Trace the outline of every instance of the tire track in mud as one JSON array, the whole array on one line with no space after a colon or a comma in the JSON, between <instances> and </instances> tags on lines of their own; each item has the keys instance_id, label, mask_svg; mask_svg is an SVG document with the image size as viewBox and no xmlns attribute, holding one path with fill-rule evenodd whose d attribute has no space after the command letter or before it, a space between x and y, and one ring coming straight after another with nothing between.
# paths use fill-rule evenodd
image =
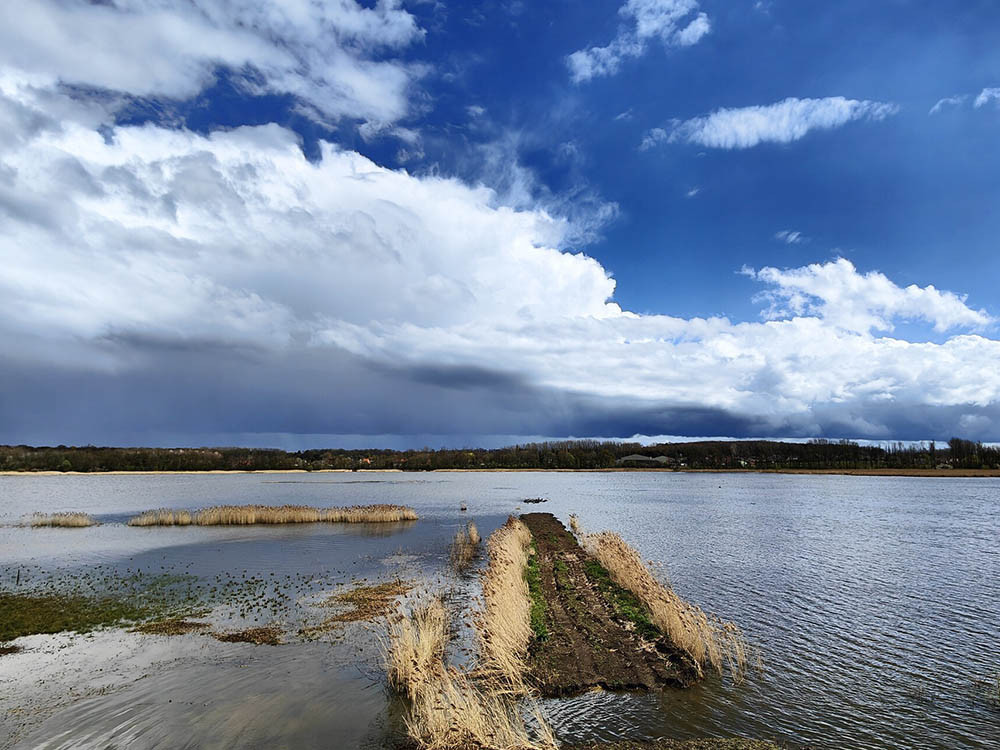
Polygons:
<instances>
[{"instance_id":1,"label":"tire track in mud","mask_svg":"<svg viewBox=\"0 0 1000 750\"><path fill-rule=\"evenodd\" d=\"M698 679L699 671L689 656L659 633L640 633L634 623L619 615L613 603L587 571L587 564L595 564L562 523L550 513L527 513L520 517L532 533L534 552L539 570L541 593L545 603L544 620L546 635L535 639L529 657L530 673L543 696L573 695L596 687L612 690L651 690L666 686L688 687Z\"/></svg>"}]
</instances>

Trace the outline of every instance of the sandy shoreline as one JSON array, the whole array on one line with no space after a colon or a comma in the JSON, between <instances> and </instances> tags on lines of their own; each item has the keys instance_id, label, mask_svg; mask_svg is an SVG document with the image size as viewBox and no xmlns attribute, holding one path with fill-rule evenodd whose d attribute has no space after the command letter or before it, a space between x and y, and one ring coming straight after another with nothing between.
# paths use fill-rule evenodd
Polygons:
<instances>
[{"instance_id":1,"label":"sandy shoreline","mask_svg":"<svg viewBox=\"0 0 1000 750\"><path fill-rule=\"evenodd\" d=\"M168 475L232 475L243 474L277 475L292 474L298 475L340 473L361 473L368 474L391 473L408 473L416 475L424 473L547 472L564 473L680 473L757 474L824 475L906 477L931 477L976 478L1000 477L1000 469L765 469L713 469L633 468L618 467L602 469L549 469L541 468L437 469L430 472L417 471L405 472L400 469L330 469L308 470L300 469L278 470L202 470L180 471L107 471L103 472L51 471L0 471L0 477L34 476L38 477L63 476L145 476Z\"/></svg>"}]
</instances>

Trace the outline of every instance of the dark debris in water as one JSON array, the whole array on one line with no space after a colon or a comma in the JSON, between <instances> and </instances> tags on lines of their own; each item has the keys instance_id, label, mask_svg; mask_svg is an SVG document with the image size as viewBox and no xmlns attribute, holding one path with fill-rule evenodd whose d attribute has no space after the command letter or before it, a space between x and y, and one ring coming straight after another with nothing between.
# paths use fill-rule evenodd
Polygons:
<instances>
[{"instance_id":1,"label":"dark debris in water","mask_svg":"<svg viewBox=\"0 0 1000 750\"><path fill-rule=\"evenodd\" d=\"M281 628L273 626L256 627L243 630L212 634L217 640L228 643L251 643L257 645L269 645L274 646L281 645L283 632Z\"/></svg>"},{"instance_id":2,"label":"dark debris in water","mask_svg":"<svg viewBox=\"0 0 1000 750\"><path fill-rule=\"evenodd\" d=\"M202 631L211 627L209 624L180 618L173 618L169 619L145 623L135 628L136 632L153 635L163 635L167 636L182 635Z\"/></svg>"}]
</instances>

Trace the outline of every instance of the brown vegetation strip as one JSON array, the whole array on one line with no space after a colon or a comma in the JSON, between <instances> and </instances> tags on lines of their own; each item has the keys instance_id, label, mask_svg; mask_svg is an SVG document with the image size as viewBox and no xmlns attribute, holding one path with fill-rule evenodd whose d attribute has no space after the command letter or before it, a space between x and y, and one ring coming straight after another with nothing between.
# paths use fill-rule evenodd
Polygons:
<instances>
[{"instance_id":1,"label":"brown vegetation strip","mask_svg":"<svg viewBox=\"0 0 1000 750\"><path fill-rule=\"evenodd\" d=\"M99 525L95 518L85 513L79 512L58 512L56 513L35 513L28 517L27 524L32 527L48 527L81 528Z\"/></svg>"},{"instance_id":2,"label":"brown vegetation strip","mask_svg":"<svg viewBox=\"0 0 1000 750\"><path fill-rule=\"evenodd\" d=\"M352 608L327 618L326 623L369 621L385 616L391 612L395 599L408 593L412 588L412 583L400 580L381 584L358 586L346 592L332 596L323 606L348 605Z\"/></svg>"},{"instance_id":3,"label":"brown vegetation strip","mask_svg":"<svg viewBox=\"0 0 1000 750\"><path fill-rule=\"evenodd\" d=\"M169 636L182 635L194 632L198 632L209 628L211 626L206 623L180 619L171 619L141 624L135 628L136 632L153 635L162 635Z\"/></svg>"},{"instance_id":4,"label":"brown vegetation strip","mask_svg":"<svg viewBox=\"0 0 1000 750\"><path fill-rule=\"evenodd\" d=\"M165 509L147 511L130 519L128 526L180 526L197 525L201 526L311 523L380 523L418 520L414 509L405 506L388 504L358 506L321 508L293 505L276 506L254 505L230 505L216 506L193 512L185 510Z\"/></svg>"},{"instance_id":5,"label":"brown vegetation strip","mask_svg":"<svg viewBox=\"0 0 1000 750\"><path fill-rule=\"evenodd\" d=\"M575 694L594 687L609 689L652 689L666 685L682 687L692 684L700 674L700 670L689 654L675 645L655 629L638 627L634 620L624 617L612 594L588 573L587 565L593 562L576 540L551 513L531 513L520 516L533 537L534 557L528 569L537 564L537 584L542 604L529 662L532 676L544 696Z\"/></svg>"},{"instance_id":6,"label":"brown vegetation strip","mask_svg":"<svg viewBox=\"0 0 1000 750\"><path fill-rule=\"evenodd\" d=\"M14 645L4 645L0 644L0 656L9 655L17 653L21 651L21 647Z\"/></svg>"},{"instance_id":7,"label":"brown vegetation strip","mask_svg":"<svg viewBox=\"0 0 1000 750\"><path fill-rule=\"evenodd\" d=\"M262 626L239 631L212 634L217 640L228 643L252 643L256 645L269 645L276 646L282 643L281 637L283 631L278 626Z\"/></svg>"}]
</instances>

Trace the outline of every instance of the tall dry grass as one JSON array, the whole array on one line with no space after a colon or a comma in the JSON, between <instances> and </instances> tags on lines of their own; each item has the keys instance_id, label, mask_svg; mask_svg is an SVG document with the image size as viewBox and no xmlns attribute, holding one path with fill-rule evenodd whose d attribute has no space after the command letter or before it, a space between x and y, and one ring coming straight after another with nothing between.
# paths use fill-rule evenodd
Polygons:
<instances>
[{"instance_id":1,"label":"tall dry grass","mask_svg":"<svg viewBox=\"0 0 1000 750\"><path fill-rule=\"evenodd\" d=\"M457 532L452 542L449 555L452 566L458 571L464 571L476 556L481 539L479 532L474 522L470 521Z\"/></svg>"},{"instance_id":2,"label":"tall dry grass","mask_svg":"<svg viewBox=\"0 0 1000 750\"><path fill-rule=\"evenodd\" d=\"M483 670L505 681L514 692L523 691L523 679L527 670L526 657L533 634L530 622L531 600L524 573L528 560L532 534L523 522L512 516L487 539L488 563L482 574L483 608L477 619L476 626Z\"/></svg>"},{"instance_id":3,"label":"tall dry grass","mask_svg":"<svg viewBox=\"0 0 1000 750\"><path fill-rule=\"evenodd\" d=\"M158 509L144 512L137 516L130 518L128 522L128 526L186 526L191 525L194 521L194 514L186 510Z\"/></svg>"},{"instance_id":4,"label":"tall dry grass","mask_svg":"<svg viewBox=\"0 0 1000 750\"><path fill-rule=\"evenodd\" d=\"M704 612L700 607L687 602L677 595L670 586L658 580L643 562L638 552L612 531L583 535L583 548L608 570L614 582L637 596L650 611L652 622L666 634L674 644L688 652L700 668L710 668L722 675L724 666L728 666L734 681L741 682L747 671L749 648L741 631L736 625Z\"/></svg>"},{"instance_id":5,"label":"tall dry grass","mask_svg":"<svg viewBox=\"0 0 1000 750\"><path fill-rule=\"evenodd\" d=\"M88 514L80 512L58 512L54 513L35 513L28 517L27 524L32 527L54 527L77 528L88 527L99 525L97 521Z\"/></svg>"},{"instance_id":6,"label":"tall dry grass","mask_svg":"<svg viewBox=\"0 0 1000 750\"><path fill-rule=\"evenodd\" d=\"M162 509L145 512L129 520L129 526L194 525L200 526L311 523L323 522L346 523L373 523L417 520L418 516L413 509L405 506L385 504L376 505L322 508L288 505L281 506L247 505L240 506L230 505L215 506L194 512L183 510Z\"/></svg>"},{"instance_id":7,"label":"tall dry grass","mask_svg":"<svg viewBox=\"0 0 1000 750\"><path fill-rule=\"evenodd\" d=\"M391 687L410 699L409 711L405 718L408 734L425 750L455 750L474 747L486 750L550 750L556 747L554 738L538 708L534 708L535 732L530 731L516 702L490 680L477 680L446 665L444 655L448 637L448 623L444 605L438 597L426 604L415 608L407 615L402 615L390 626L386 657L386 667Z\"/></svg>"}]
</instances>

